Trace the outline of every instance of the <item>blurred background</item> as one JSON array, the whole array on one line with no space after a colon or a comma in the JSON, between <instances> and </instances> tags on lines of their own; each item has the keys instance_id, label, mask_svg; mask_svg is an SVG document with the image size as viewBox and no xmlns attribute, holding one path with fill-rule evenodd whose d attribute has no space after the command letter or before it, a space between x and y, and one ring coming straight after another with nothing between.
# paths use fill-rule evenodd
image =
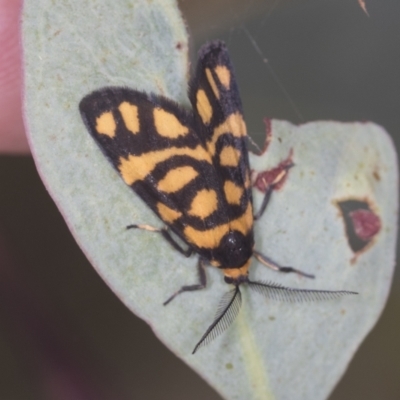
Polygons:
<instances>
[{"instance_id":1,"label":"blurred background","mask_svg":"<svg viewBox=\"0 0 400 400\"><path fill-rule=\"evenodd\" d=\"M0 156L0 399L150 399L220 399L219 395L157 340L149 327L125 308L94 271L71 236L62 218L40 180L31 157ZM357 0L250 0L181 0L180 5L191 36L191 60L195 63L197 50L206 40L220 38L227 42L237 74L250 135L261 144L264 135L263 117L283 119L298 123L323 119L343 121L372 121L383 126L390 133L398 149L400 138L400 2L396 0L365 0L369 16L361 9ZM365 399L400 400L400 276L397 270L387 306L380 320L364 342L351 363L347 372L332 394L330 400Z\"/></svg>"}]
</instances>

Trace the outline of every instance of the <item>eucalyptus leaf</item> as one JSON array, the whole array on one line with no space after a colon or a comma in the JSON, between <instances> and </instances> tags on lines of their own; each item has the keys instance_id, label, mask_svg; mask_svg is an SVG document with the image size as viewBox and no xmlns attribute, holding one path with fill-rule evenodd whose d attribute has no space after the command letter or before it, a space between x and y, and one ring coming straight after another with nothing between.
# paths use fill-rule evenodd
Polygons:
<instances>
[{"instance_id":1,"label":"eucalyptus leaf","mask_svg":"<svg viewBox=\"0 0 400 400\"><path fill-rule=\"evenodd\" d=\"M316 122L297 127L284 121L271 121L272 140L263 156L251 156L252 169L259 172L274 168L292 152L295 164L281 190L275 191L267 212L255 226L256 248L283 265L290 265L316 275L316 279L279 275L254 261L251 272L252 280L271 280L286 286L301 288L358 291L359 295L326 302L302 303L284 303L267 300L257 293L243 288L243 307L231 328L192 356L192 349L212 321L222 295L230 289L223 281L221 272L211 267L207 271L209 284L205 290L180 295L165 308L161 304L182 285L196 282L196 257L185 258L174 250L156 233L124 229L130 223L162 226L161 222L118 176L85 129L78 111L79 101L92 90L107 86L126 86L167 96L187 105L187 38L184 24L174 1L121 0L113 3L99 0L88 2L76 1L25 0L23 17L23 40L25 60L25 109L27 129L36 163L43 180L77 241L98 272L129 309L149 323L158 337L176 354L199 373L226 399L326 399L363 339L377 321L387 298L394 266L397 218L397 160L392 142L382 128L370 123L354 123ZM344 218L337 204L348 199L357 199L367 204L380 223L380 228L364 249L356 253L350 246ZM263 194L254 188L255 209L262 202Z\"/></svg>"}]
</instances>

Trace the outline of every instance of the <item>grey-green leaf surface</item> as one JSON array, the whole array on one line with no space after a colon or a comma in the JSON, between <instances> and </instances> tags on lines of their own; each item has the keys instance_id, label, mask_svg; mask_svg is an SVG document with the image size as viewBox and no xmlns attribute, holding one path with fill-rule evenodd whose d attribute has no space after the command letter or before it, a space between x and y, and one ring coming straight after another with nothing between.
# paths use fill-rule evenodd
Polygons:
<instances>
[{"instance_id":1,"label":"grey-green leaf surface","mask_svg":"<svg viewBox=\"0 0 400 400\"><path fill-rule=\"evenodd\" d=\"M332 301L296 304L267 301L260 295L243 289L243 306L238 318L230 329L193 356L191 351L212 320L221 297L229 289L218 270L208 268L208 287L200 292L183 294L166 307L161 305L179 286L196 282L196 257L185 258L173 250L156 233L125 230L127 223L142 223L157 226L163 225L121 180L88 134L79 116L78 104L82 97L95 89L107 86L126 86L162 94L187 105L187 36L178 10L173 0L70 1L26 0L24 5L23 38L25 61L25 112L30 141L39 172L77 241L98 272L129 309L149 323L159 338L174 352L206 379L225 399L326 399L345 369L352 356L381 313L388 295L394 264L397 215L397 161L392 142L382 128L370 123L345 124L330 122L311 123L298 127L282 121L272 121L272 140L263 157L251 156L252 168L257 171L273 168L292 151L295 163L283 188L275 193L267 212L255 226L256 248L283 265L290 265L317 275L313 281L297 276L281 276L254 262L250 273L254 280L271 280L292 287L318 289L342 289L358 291L359 295ZM365 199L381 220L381 229L364 252L355 255L350 248L337 202L348 198ZM254 203L259 205L263 195L254 190Z\"/></svg>"}]
</instances>

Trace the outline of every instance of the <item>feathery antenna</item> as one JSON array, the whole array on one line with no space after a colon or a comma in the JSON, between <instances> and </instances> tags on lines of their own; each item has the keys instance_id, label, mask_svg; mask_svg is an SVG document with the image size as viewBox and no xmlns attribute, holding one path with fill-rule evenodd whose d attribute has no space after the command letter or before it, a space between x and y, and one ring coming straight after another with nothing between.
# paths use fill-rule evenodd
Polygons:
<instances>
[{"instance_id":1,"label":"feathery antenna","mask_svg":"<svg viewBox=\"0 0 400 400\"><path fill-rule=\"evenodd\" d=\"M246 281L251 289L263 295L268 299L284 301L295 302L326 300L335 299L346 295L359 294L356 292L342 290L338 291L323 290L303 289L297 289L283 286L279 284L271 282L265 282L261 281L257 282L251 281Z\"/></svg>"},{"instance_id":2,"label":"feathery antenna","mask_svg":"<svg viewBox=\"0 0 400 400\"><path fill-rule=\"evenodd\" d=\"M196 345L192 353L193 354L201 347L209 343L229 327L238 315L242 302L241 293L238 285L236 285L234 289L225 294L222 298L218 307L214 320L200 340Z\"/></svg>"}]
</instances>

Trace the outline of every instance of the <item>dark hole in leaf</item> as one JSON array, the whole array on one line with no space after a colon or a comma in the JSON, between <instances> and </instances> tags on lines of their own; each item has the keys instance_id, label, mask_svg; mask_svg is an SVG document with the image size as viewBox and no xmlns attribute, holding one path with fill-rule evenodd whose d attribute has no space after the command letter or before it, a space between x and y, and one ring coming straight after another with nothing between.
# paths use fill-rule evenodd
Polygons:
<instances>
[{"instance_id":1,"label":"dark hole in leaf","mask_svg":"<svg viewBox=\"0 0 400 400\"><path fill-rule=\"evenodd\" d=\"M381 229L381 222L379 217L370 209L369 202L357 200L347 200L345 201L341 201L337 203L342 213L343 219L344 217L345 226L349 244L354 253L362 251L370 242L373 238Z\"/></svg>"}]
</instances>

